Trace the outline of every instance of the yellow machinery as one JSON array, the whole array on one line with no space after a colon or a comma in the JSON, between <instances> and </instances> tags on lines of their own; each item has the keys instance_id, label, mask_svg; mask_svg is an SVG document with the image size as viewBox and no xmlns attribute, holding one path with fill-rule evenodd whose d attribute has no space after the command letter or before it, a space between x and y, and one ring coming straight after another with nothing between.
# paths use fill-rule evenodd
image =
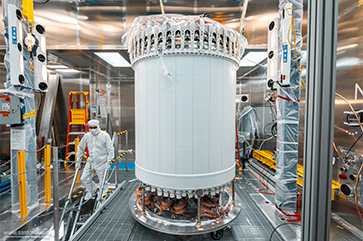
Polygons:
<instances>
[{"instance_id":1,"label":"yellow machinery","mask_svg":"<svg viewBox=\"0 0 363 241\"><path fill-rule=\"evenodd\" d=\"M273 156L275 155L272 152L264 150L259 150L261 151L253 151L252 157L256 159L273 170L277 170L275 165L276 161ZM297 183L300 187L303 187L303 166L298 164L298 168L297 173L298 176ZM333 180L332 183L332 194L331 199L334 200L334 190L339 189L340 191L340 186L342 185ZM340 193L340 199L344 200L346 199L344 195Z\"/></svg>"}]
</instances>

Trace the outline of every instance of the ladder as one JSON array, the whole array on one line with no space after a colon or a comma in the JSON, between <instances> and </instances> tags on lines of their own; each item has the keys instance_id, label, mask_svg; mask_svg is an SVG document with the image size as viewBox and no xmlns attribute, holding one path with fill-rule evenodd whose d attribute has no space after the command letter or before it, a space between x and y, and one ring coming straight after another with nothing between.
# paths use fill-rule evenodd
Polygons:
<instances>
[{"instance_id":1,"label":"ladder","mask_svg":"<svg viewBox=\"0 0 363 241\"><path fill-rule=\"evenodd\" d=\"M87 109L88 105L88 99L87 99L89 92L69 92L69 97L68 120L67 137L66 146L65 159L69 161L69 157L76 154L75 151L71 152L69 147L76 144L74 136L78 137L79 136L84 134L88 132L88 126L85 124L89 121ZM84 98L84 108L81 108L80 104L81 98Z\"/></svg>"}]
</instances>

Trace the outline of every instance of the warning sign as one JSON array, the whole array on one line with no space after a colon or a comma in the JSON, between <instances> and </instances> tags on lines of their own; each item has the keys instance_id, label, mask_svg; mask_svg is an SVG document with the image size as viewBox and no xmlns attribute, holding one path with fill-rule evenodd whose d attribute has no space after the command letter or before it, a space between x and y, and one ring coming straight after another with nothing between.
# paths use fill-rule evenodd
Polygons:
<instances>
[{"instance_id":1,"label":"warning sign","mask_svg":"<svg viewBox=\"0 0 363 241\"><path fill-rule=\"evenodd\" d=\"M2 103L2 111L10 111L10 103Z\"/></svg>"}]
</instances>

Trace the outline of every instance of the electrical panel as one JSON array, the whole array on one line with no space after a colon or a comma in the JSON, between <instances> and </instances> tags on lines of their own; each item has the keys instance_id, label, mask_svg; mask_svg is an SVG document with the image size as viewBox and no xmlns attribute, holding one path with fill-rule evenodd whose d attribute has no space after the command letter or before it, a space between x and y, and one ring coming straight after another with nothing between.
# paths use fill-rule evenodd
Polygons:
<instances>
[{"instance_id":1,"label":"electrical panel","mask_svg":"<svg viewBox=\"0 0 363 241\"><path fill-rule=\"evenodd\" d=\"M23 49L23 39L22 20L21 22L22 16L22 12L14 5L10 4L7 6L8 14L8 32L9 42L8 41L9 48L10 66L11 70L10 73L10 81L12 85L24 85L25 81L24 72Z\"/></svg>"},{"instance_id":2,"label":"electrical panel","mask_svg":"<svg viewBox=\"0 0 363 241\"><path fill-rule=\"evenodd\" d=\"M22 124L22 120L21 101L19 97L8 95L0 95L0 124Z\"/></svg>"},{"instance_id":3,"label":"electrical panel","mask_svg":"<svg viewBox=\"0 0 363 241\"><path fill-rule=\"evenodd\" d=\"M33 32L35 37L38 41L38 46L36 51L36 55L34 59L34 90L42 92L46 92L48 90L47 77L48 73L47 72L46 45L46 42L45 29L42 25L38 24L36 24L33 30Z\"/></svg>"}]
</instances>

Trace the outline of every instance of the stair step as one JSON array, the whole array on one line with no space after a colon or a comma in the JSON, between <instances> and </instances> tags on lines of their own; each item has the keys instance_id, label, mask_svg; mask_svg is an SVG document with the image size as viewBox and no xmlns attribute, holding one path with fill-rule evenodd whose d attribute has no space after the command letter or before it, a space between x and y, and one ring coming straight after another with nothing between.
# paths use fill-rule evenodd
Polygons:
<instances>
[{"instance_id":1,"label":"stair step","mask_svg":"<svg viewBox=\"0 0 363 241\"><path fill-rule=\"evenodd\" d=\"M85 132L69 132L68 135L80 135L85 134Z\"/></svg>"}]
</instances>

